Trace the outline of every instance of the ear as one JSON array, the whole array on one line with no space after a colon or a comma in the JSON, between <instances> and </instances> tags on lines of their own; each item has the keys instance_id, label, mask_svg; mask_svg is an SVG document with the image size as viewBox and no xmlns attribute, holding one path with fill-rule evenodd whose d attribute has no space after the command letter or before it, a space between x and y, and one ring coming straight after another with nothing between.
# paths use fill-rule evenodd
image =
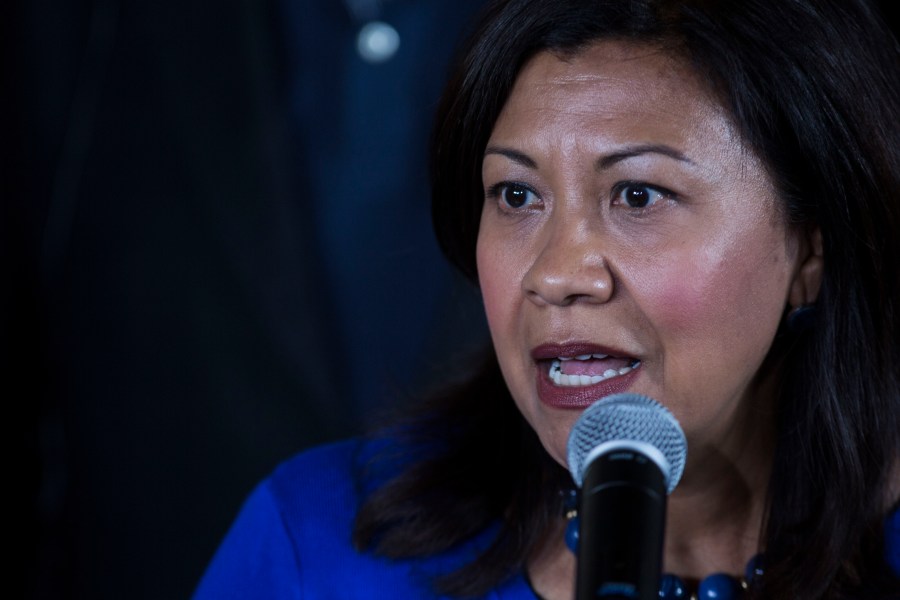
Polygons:
<instances>
[{"instance_id":1,"label":"ear","mask_svg":"<svg viewBox=\"0 0 900 600\"><path fill-rule=\"evenodd\" d=\"M790 286L788 300L792 308L813 304L817 299L821 284L824 266L822 237L820 229L817 225L807 229L801 235L798 267Z\"/></svg>"}]
</instances>

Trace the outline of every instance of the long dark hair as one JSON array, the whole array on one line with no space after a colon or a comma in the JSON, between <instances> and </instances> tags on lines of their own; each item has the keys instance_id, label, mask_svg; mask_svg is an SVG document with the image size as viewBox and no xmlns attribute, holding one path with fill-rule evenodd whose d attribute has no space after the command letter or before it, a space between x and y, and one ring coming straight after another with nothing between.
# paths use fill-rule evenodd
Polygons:
<instances>
[{"instance_id":1,"label":"long dark hair","mask_svg":"<svg viewBox=\"0 0 900 600\"><path fill-rule=\"evenodd\" d=\"M898 583L884 560L884 519L897 491L896 475L900 456L900 107L900 48L872 5L859 0L510 0L491 3L460 59L440 105L432 148L433 216L439 243L452 263L475 282L475 246L484 193L481 178L482 154L495 122L524 63L543 49L569 55L600 39L627 40L664 47L690 63L729 112L745 141L767 165L791 222L798 227L820 226L826 264L813 327L802 334L781 332L773 344L770 363L782 365L777 440L764 534L766 573L755 593L764 598L881 597L898 592ZM555 490L567 483L564 471L545 456L536 437L515 409L495 361L489 358L476 376L428 405L398 439L425 453L371 496L358 515L355 542L390 556L423 556L451 548L493 522L501 523L493 542L478 559L440 582L442 590L462 596L480 595L521 568L559 509Z\"/></svg>"}]
</instances>

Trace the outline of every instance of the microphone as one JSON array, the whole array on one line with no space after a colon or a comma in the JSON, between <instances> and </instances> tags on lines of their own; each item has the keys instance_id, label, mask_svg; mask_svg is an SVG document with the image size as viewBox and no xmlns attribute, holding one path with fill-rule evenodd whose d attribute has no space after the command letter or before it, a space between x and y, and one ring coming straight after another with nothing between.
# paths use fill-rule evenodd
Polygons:
<instances>
[{"instance_id":1,"label":"microphone","mask_svg":"<svg viewBox=\"0 0 900 600\"><path fill-rule=\"evenodd\" d=\"M567 451L569 469L580 491L578 557L575 599L582 600L602 598L611 600L632 599L647 600L658 599L667 494L674 490L683 472L687 454L687 441L675 417L661 404L645 396L625 393L608 396L588 407L576 422L568 438Z\"/></svg>"}]
</instances>

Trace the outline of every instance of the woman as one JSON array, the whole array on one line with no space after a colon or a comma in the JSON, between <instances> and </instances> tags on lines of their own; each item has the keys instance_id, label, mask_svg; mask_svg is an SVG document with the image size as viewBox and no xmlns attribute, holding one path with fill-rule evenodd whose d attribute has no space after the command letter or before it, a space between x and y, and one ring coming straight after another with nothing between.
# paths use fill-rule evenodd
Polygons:
<instances>
[{"instance_id":1,"label":"woman","mask_svg":"<svg viewBox=\"0 0 900 600\"><path fill-rule=\"evenodd\" d=\"M576 559L564 543L566 492L573 484L564 467L566 436L583 409L598 398L625 390L654 397L675 413L687 436L689 451L684 477L669 499L663 569L705 593L710 573L730 573L735 581L759 553L763 572L743 587L755 598L888 598L900 594L900 412L898 270L900 240L899 46L863 0L770 2L511 0L491 4L461 59L440 107L433 151L433 207L438 237L449 259L481 286L493 344L491 357L476 375L425 406L377 441L338 445L291 460L253 495L201 585L198 598L247 588L254 597L291 593L297 597L424 597L440 593L461 597L571 598Z\"/></svg>"}]
</instances>

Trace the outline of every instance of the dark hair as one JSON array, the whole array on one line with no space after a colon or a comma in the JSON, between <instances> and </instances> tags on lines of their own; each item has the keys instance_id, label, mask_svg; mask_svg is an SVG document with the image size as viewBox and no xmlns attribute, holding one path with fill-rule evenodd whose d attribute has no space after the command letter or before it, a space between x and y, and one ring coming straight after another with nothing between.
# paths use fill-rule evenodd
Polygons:
<instances>
[{"instance_id":1,"label":"dark hair","mask_svg":"<svg viewBox=\"0 0 900 600\"><path fill-rule=\"evenodd\" d=\"M765 598L882 597L899 586L884 559L884 522L900 457L900 274L900 48L872 5L860 0L509 0L490 4L458 64L441 103L432 147L433 217L439 241L446 255L462 272L475 281L475 246L484 193L481 178L482 155L494 124L524 63L541 50L571 54L602 38L662 46L691 64L728 111L745 141L767 165L792 223L799 227L820 226L826 263L813 327L801 335L778 334L768 363L781 365L777 445L770 485L764 536L766 572L756 593ZM355 540L389 556L421 556L447 549L497 520L502 523L493 543L477 560L440 582L443 590L459 595L480 595L519 569L560 509L553 491L566 483L566 473L548 458L508 395L495 361L489 360L474 379L438 399L407 430L402 442L431 451L375 493L359 513Z\"/></svg>"}]
</instances>

